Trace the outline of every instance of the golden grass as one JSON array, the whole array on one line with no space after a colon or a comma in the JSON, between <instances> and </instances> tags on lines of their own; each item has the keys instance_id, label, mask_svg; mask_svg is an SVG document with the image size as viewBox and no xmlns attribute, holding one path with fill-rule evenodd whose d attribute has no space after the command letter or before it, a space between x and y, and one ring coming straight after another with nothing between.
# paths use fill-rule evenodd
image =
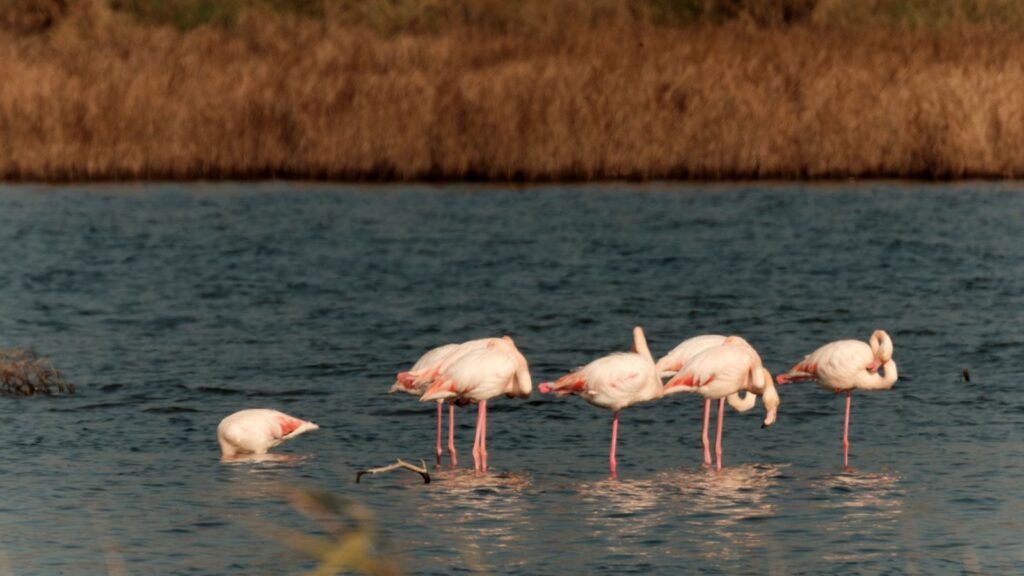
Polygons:
<instances>
[{"instance_id":1,"label":"golden grass","mask_svg":"<svg viewBox=\"0 0 1024 576\"><path fill-rule=\"evenodd\" d=\"M139 22L94 0L68 3L65 17L43 34L0 33L0 179L13 180L300 178L355 180L536 180L701 178L1018 177L1024 171L1024 34L962 17L939 27L860 26L856 9L823 0L795 24L752 22L748 12L715 24L659 25L665 14L614 0L505 3L513 12L429 12L422 3L408 13L357 12L358 2L332 3L319 19L257 9L244 12L229 26L202 26L183 33L172 27ZM399 10L409 2L376 2ZM471 6L466 0L431 0Z\"/></svg>"}]
</instances>

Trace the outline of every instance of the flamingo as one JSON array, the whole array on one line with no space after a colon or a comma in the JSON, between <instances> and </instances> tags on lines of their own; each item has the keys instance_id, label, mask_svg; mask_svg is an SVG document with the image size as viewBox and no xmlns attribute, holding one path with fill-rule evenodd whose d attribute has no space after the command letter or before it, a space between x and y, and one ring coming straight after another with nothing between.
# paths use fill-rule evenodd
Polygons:
<instances>
[{"instance_id":1,"label":"flamingo","mask_svg":"<svg viewBox=\"0 0 1024 576\"><path fill-rule=\"evenodd\" d=\"M673 376L677 373L696 356L705 350L724 344L737 344L746 346L753 354L757 354L751 345L740 336L702 335L686 339L663 357L657 361L656 366L660 377ZM712 462L710 453L709 434L711 399L705 397L702 437L705 465L710 466ZM736 394L725 397L731 407L739 412L744 412L754 407L757 399L754 395L747 391L742 399Z\"/></svg>"},{"instance_id":2,"label":"flamingo","mask_svg":"<svg viewBox=\"0 0 1024 576\"><path fill-rule=\"evenodd\" d=\"M443 362L434 381L421 397L422 402L457 398L478 402L478 414L473 452L475 473L479 475L487 472L486 429L487 400L503 395L520 398L528 398L532 390L532 382L527 361L519 351L510 337L506 336L502 338L488 339L484 347L473 347L467 350L457 350Z\"/></svg>"},{"instance_id":3,"label":"flamingo","mask_svg":"<svg viewBox=\"0 0 1024 576\"><path fill-rule=\"evenodd\" d=\"M266 454L269 449L307 432L319 429L317 424L299 419L279 411L270 409L246 409L234 413L224 418L218 425L218 440L224 458L229 458L242 454Z\"/></svg>"},{"instance_id":4,"label":"flamingo","mask_svg":"<svg viewBox=\"0 0 1024 576\"><path fill-rule=\"evenodd\" d=\"M638 326L633 329L633 353L615 353L595 360L552 383L542 383L538 389L543 393L554 393L559 396L578 394L586 401L595 406L612 410L612 434L609 460L611 479L617 478L616 446L620 410L631 405L660 398L662 394L662 386L642 328Z\"/></svg>"},{"instance_id":5,"label":"flamingo","mask_svg":"<svg viewBox=\"0 0 1024 576\"><path fill-rule=\"evenodd\" d=\"M711 465L707 434L710 412L710 400L719 399L715 449L716 457L716 470L722 470L722 435L725 401L740 412L753 408L754 396L748 393L742 401L737 393L744 390L763 396L766 415L762 427L771 426L775 421L780 400L774 387L770 373L763 367L759 356L747 342L737 337L734 341L726 341L721 345L708 348L692 357L686 365L664 385L664 395L686 392L698 393L705 397L705 422L703 439L705 450L705 465Z\"/></svg>"},{"instance_id":6,"label":"flamingo","mask_svg":"<svg viewBox=\"0 0 1024 576\"><path fill-rule=\"evenodd\" d=\"M843 465L848 468L848 431L853 390L889 390L898 379L897 367L893 359L893 342L885 330L874 330L868 343L856 340L841 340L826 344L808 355L786 373L778 375L777 381L780 385L803 381L816 381L823 388L839 393L846 392L846 404L842 444L843 448ZM878 373L880 367L884 374Z\"/></svg>"},{"instance_id":7,"label":"flamingo","mask_svg":"<svg viewBox=\"0 0 1024 576\"><path fill-rule=\"evenodd\" d=\"M421 396L429 386L430 381L418 381L416 374L422 374L441 363L447 357L460 348L461 344L447 344L432 349L423 355L413 366L409 371L398 374L395 381L388 393L401 392ZM444 399L437 402L436 465L440 468L442 461L442 428ZM449 404L449 413L448 448L452 467L457 466L457 455L454 442L454 404Z\"/></svg>"}]
</instances>

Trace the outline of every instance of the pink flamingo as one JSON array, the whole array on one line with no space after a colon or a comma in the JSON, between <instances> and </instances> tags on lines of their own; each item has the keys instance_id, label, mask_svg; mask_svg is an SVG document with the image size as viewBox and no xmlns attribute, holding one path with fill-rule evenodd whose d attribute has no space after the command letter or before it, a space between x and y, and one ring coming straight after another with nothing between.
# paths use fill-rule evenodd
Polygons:
<instances>
[{"instance_id":1,"label":"pink flamingo","mask_svg":"<svg viewBox=\"0 0 1024 576\"><path fill-rule=\"evenodd\" d=\"M612 435L609 461L612 480L617 477L616 447L619 416L620 410L637 403L658 399L662 394L662 387L642 328L638 326L633 329L633 353L615 353L595 360L552 383L542 383L538 389L543 393L554 393L559 396L577 394L592 405L612 410Z\"/></svg>"},{"instance_id":2,"label":"pink flamingo","mask_svg":"<svg viewBox=\"0 0 1024 576\"><path fill-rule=\"evenodd\" d=\"M736 344L746 346L753 354L757 354L751 345L740 336L702 335L686 339L663 357L657 361L656 366L660 377L669 377L674 376L695 357L705 350L725 344ZM710 466L712 462L710 452L709 433L711 398L705 398L702 437L705 465ZM727 400L731 407L739 412L744 412L754 407L757 398L752 394L746 391L744 396L741 400L738 393L728 396ZM757 362L761 363L758 355Z\"/></svg>"},{"instance_id":3,"label":"pink flamingo","mask_svg":"<svg viewBox=\"0 0 1024 576\"><path fill-rule=\"evenodd\" d=\"M401 392L421 396L425 392L432 380L419 381L416 375L423 374L428 370L440 365L447 357L460 348L461 344L447 344L433 349L424 354L413 366L409 371L398 374L395 382L388 393ZM440 468L442 460L442 429L444 400L439 400L437 405L436 456L437 460L436 465ZM454 404L449 403L449 412L448 448L452 467L457 466L457 455L454 440Z\"/></svg>"},{"instance_id":4,"label":"pink flamingo","mask_svg":"<svg viewBox=\"0 0 1024 576\"><path fill-rule=\"evenodd\" d=\"M270 409L248 409L232 413L220 422L217 431L223 458L230 458L240 454L252 454L259 455L266 454L269 449L307 432L319 429L317 424L299 419L279 411Z\"/></svg>"},{"instance_id":5,"label":"pink flamingo","mask_svg":"<svg viewBox=\"0 0 1024 576\"><path fill-rule=\"evenodd\" d=\"M409 371L398 373L394 384L389 392L401 391L420 396L433 384L439 374L469 352L495 344L503 340L512 341L508 336L501 338L487 338L477 339L458 344L449 344L428 351ZM448 448L452 467L457 466L458 462L454 441L454 403L449 403L449 412ZM441 445L442 411L443 399L438 404L437 442L436 446L437 466L441 466Z\"/></svg>"},{"instance_id":6,"label":"pink flamingo","mask_svg":"<svg viewBox=\"0 0 1024 576\"><path fill-rule=\"evenodd\" d=\"M664 395L682 392L698 393L705 397L705 425L704 430L705 464L710 466L710 458L707 433L711 399L719 399L715 450L717 471L722 469L722 435L725 401L729 402L732 407L742 412L753 407L754 396L748 393L742 401L737 393L744 390L763 396L766 415L762 428L770 426L775 422L780 399L774 387L770 373L763 368L759 355L744 341L738 340L706 349L693 357L664 387Z\"/></svg>"},{"instance_id":7,"label":"pink flamingo","mask_svg":"<svg viewBox=\"0 0 1024 576\"><path fill-rule=\"evenodd\" d=\"M478 414L473 452L475 472L479 475L487 472L488 466L486 444L486 430L487 400L503 395L527 399L533 389L527 361L509 336L498 339L489 339L485 346L472 348L467 351L456 351L457 358L449 362L450 356L443 364L433 383L422 395L421 401L441 400L458 398L478 402Z\"/></svg>"},{"instance_id":8,"label":"pink flamingo","mask_svg":"<svg viewBox=\"0 0 1024 576\"><path fill-rule=\"evenodd\" d=\"M817 381L819 386L837 393L846 392L846 406L842 444L844 467L848 467L848 432L853 389L868 390L881 390L890 389L898 379L897 367L893 359L893 342L885 330L875 330L868 343L856 340L844 340L828 343L808 355L786 373L777 376L779 385L802 381ZM880 367L884 375L878 373Z\"/></svg>"}]
</instances>

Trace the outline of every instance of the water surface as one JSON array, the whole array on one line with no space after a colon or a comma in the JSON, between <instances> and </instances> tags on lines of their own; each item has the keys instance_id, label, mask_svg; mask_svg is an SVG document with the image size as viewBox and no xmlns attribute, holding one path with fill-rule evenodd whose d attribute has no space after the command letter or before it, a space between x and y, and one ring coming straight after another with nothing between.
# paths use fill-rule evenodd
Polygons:
<instances>
[{"instance_id":1,"label":"water surface","mask_svg":"<svg viewBox=\"0 0 1024 576\"><path fill-rule=\"evenodd\" d=\"M80 390L75 396L0 401L7 434L0 453L0 574L251 574L300 572L314 565L259 531L267 525L316 530L283 499L281 486L319 487L361 500L377 513L386 549L410 572L443 573L475 570L517 574L740 573L1019 573L1023 571L1024 404L1020 401L1024 308L1024 188L980 183L932 186L885 183L838 185L616 185L530 188L305 186L274 184L0 187L0 347L29 346L52 358ZM644 325L655 355L698 333L740 333L756 346L774 374L825 342L888 330L903 380L891 391L853 395L851 470L841 469L842 399L808 384L783 388L778 424L762 431L760 412L726 415L725 468L720 474L701 469L699 399L680 396L623 411L620 432L620 482L606 480L610 414L574 399L495 400L489 412L490 478L442 471L428 487L401 472L353 483L357 469L432 456L433 409L408 396L387 396L393 376L433 345L510 333L530 360L536 384L630 343L630 327ZM219 462L214 428L222 417L244 407L273 407L318 422L323 428L280 448L292 461L230 466ZM457 415L461 459L469 464L474 410L466 407Z\"/></svg>"}]
</instances>

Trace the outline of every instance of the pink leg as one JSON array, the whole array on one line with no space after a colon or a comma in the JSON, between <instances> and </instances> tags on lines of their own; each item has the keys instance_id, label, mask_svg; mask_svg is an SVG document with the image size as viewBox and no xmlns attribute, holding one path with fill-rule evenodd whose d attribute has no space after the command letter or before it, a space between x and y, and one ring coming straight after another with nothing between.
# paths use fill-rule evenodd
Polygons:
<instances>
[{"instance_id":1,"label":"pink leg","mask_svg":"<svg viewBox=\"0 0 1024 576\"><path fill-rule=\"evenodd\" d=\"M613 412L612 431L612 436L610 454L610 468L611 474L610 479L615 480L617 477L617 463L615 455L616 454L617 436L619 417L619 411Z\"/></svg>"},{"instance_id":2,"label":"pink leg","mask_svg":"<svg viewBox=\"0 0 1024 576\"><path fill-rule=\"evenodd\" d=\"M852 397L852 391L848 391L847 394L843 438L842 442L843 444L843 450L844 468L848 468L848 451L849 445L848 436L848 432L850 416L850 412Z\"/></svg>"},{"instance_id":3,"label":"pink leg","mask_svg":"<svg viewBox=\"0 0 1024 576\"><path fill-rule=\"evenodd\" d=\"M483 411L483 419L482 423L483 427L481 434L481 445L482 467L482 472L486 473L488 469L488 455L486 447L487 425L487 408L486 401L481 401L480 406Z\"/></svg>"},{"instance_id":4,"label":"pink leg","mask_svg":"<svg viewBox=\"0 0 1024 576\"><path fill-rule=\"evenodd\" d=\"M716 438L716 449L715 447L717 461L716 470L721 470L722 466L722 434L724 415L725 398L721 398L719 403Z\"/></svg>"},{"instance_id":5,"label":"pink leg","mask_svg":"<svg viewBox=\"0 0 1024 576\"><path fill-rule=\"evenodd\" d=\"M454 442L454 425L455 407L454 403L449 403L449 420L448 443L448 449L450 456L450 463L452 467L456 467L458 463L457 459L457 455Z\"/></svg>"},{"instance_id":6,"label":"pink leg","mask_svg":"<svg viewBox=\"0 0 1024 576\"><path fill-rule=\"evenodd\" d=\"M484 408L483 402L478 405L478 414L476 426L474 446L472 451L474 460L474 469L477 475L481 474L481 437Z\"/></svg>"},{"instance_id":7,"label":"pink leg","mask_svg":"<svg viewBox=\"0 0 1024 576\"><path fill-rule=\"evenodd\" d=\"M436 467L441 468L442 449L441 442L443 413L442 408L443 402L437 402L436 449Z\"/></svg>"},{"instance_id":8,"label":"pink leg","mask_svg":"<svg viewBox=\"0 0 1024 576\"><path fill-rule=\"evenodd\" d=\"M710 398L704 398L704 416L702 438L704 453L704 465L710 467L712 463L710 451L709 430L711 403Z\"/></svg>"}]
</instances>

